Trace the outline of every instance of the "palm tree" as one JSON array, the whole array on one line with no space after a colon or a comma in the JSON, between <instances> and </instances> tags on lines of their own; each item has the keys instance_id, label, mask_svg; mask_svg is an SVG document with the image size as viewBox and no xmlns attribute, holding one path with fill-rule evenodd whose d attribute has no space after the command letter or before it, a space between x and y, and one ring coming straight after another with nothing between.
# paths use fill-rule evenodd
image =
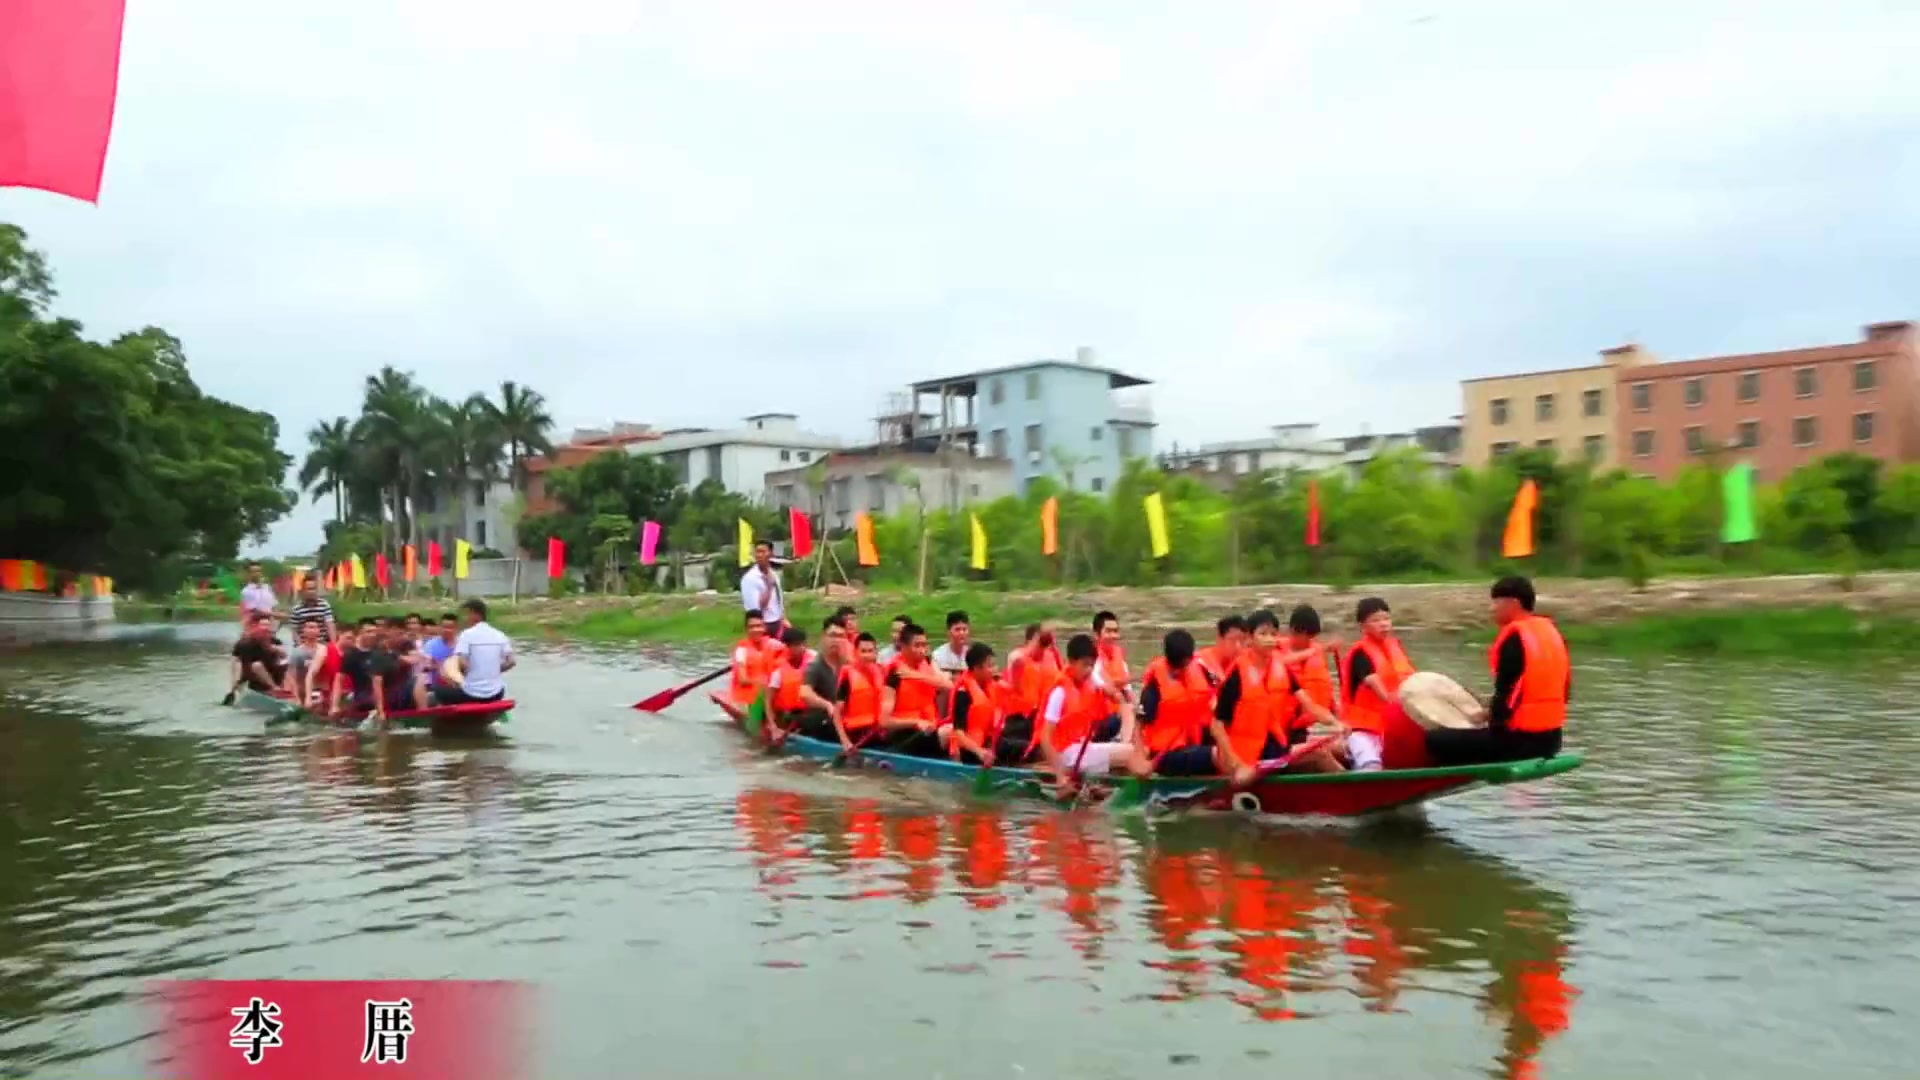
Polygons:
<instances>
[{"instance_id":1,"label":"palm tree","mask_svg":"<svg viewBox=\"0 0 1920 1080\"><path fill-rule=\"evenodd\" d=\"M508 453L509 474L517 491L524 491L526 483L525 460L528 456L549 453L552 449L546 433L554 426L544 397L537 391L518 385L515 381L509 380L499 384L499 403L487 402L487 416Z\"/></svg>"},{"instance_id":2,"label":"palm tree","mask_svg":"<svg viewBox=\"0 0 1920 1080\"><path fill-rule=\"evenodd\" d=\"M301 489L311 491L314 501L318 501L327 494L333 494L336 506L334 521L346 521L346 494L355 460L350 421L345 417L338 417L333 420L316 423L306 434L310 449L302 465L298 478Z\"/></svg>"},{"instance_id":3,"label":"palm tree","mask_svg":"<svg viewBox=\"0 0 1920 1080\"><path fill-rule=\"evenodd\" d=\"M474 394L458 404L434 397L427 404L426 470L435 489L459 508L458 523L460 537L470 535L468 484L489 483L498 477L498 465L501 447L489 416L488 404L482 395Z\"/></svg>"},{"instance_id":4,"label":"palm tree","mask_svg":"<svg viewBox=\"0 0 1920 1080\"><path fill-rule=\"evenodd\" d=\"M419 504L426 441L431 437L426 395L409 374L388 366L365 381L362 415L355 425L356 441L361 444L364 464L379 480L391 512L391 530L383 526L383 541L389 551L404 537L409 543L418 541L410 508Z\"/></svg>"}]
</instances>

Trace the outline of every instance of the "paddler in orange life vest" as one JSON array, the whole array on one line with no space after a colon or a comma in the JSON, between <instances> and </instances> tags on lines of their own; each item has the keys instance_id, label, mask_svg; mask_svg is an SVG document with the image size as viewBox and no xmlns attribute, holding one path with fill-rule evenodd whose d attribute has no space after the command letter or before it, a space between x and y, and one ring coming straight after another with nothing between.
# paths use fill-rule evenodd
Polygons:
<instances>
[{"instance_id":1,"label":"paddler in orange life vest","mask_svg":"<svg viewBox=\"0 0 1920 1080\"><path fill-rule=\"evenodd\" d=\"M1216 624L1216 638L1213 644L1199 650L1195 658L1218 685L1237 664L1248 635L1247 618L1238 614L1230 614L1219 619Z\"/></svg>"},{"instance_id":2,"label":"paddler in orange life vest","mask_svg":"<svg viewBox=\"0 0 1920 1080\"><path fill-rule=\"evenodd\" d=\"M930 757L943 755L944 749L937 735L940 717L938 702L940 691L951 689L952 680L932 664L929 658L926 630L915 623L910 623L902 629L900 652L887 667L882 693L881 723L886 730L880 737L891 751Z\"/></svg>"},{"instance_id":3,"label":"paddler in orange life vest","mask_svg":"<svg viewBox=\"0 0 1920 1080\"><path fill-rule=\"evenodd\" d=\"M1056 647L1053 626L1048 623L1034 623L1026 628L1024 644L1010 655L1003 677L1007 690L1005 706L1007 713L1002 729L1004 741L1019 740L1032 751L1037 752L1038 744L1036 720L1046 697L1065 668ZM1030 759L1031 753L1023 752L1018 760Z\"/></svg>"},{"instance_id":4,"label":"paddler in orange life vest","mask_svg":"<svg viewBox=\"0 0 1920 1080\"><path fill-rule=\"evenodd\" d=\"M1144 745L1156 775L1198 776L1215 774L1219 769L1209 734L1218 679L1197 654L1192 634L1178 628L1168 633L1163 640L1163 655L1150 664L1142 677L1140 703ZM1231 662L1238 663L1237 651Z\"/></svg>"},{"instance_id":5,"label":"paddler in orange life vest","mask_svg":"<svg viewBox=\"0 0 1920 1080\"><path fill-rule=\"evenodd\" d=\"M1150 765L1146 755L1134 745L1134 709L1114 686L1096 681L1097 646L1091 635L1079 634L1068 641L1065 670L1047 694L1041 709L1041 754L1063 790L1071 790L1083 776L1099 776L1121 768L1140 776L1148 775ZM1099 731L1112 728L1116 735L1111 741L1100 740Z\"/></svg>"},{"instance_id":6,"label":"paddler in orange life vest","mask_svg":"<svg viewBox=\"0 0 1920 1080\"><path fill-rule=\"evenodd\" d=\"M1370 596L1357 603L1356 620L1363 633L1346 655L1342 682L1346 695L1343 719L1347 729L1347 752L1353 768L1358 771L1381 770L1386 728L1385 712L1396 701L1399 686L1415 669L1394 633L1389 605L1382 599Z\"/></svg>"},{"instance_id":7,"label":"paddler in orange life vest","mask_svg":"<svg viewBox=\"0 0 1920 1080\"><path fill-rule=\"evenodd\" d=\"M766 721L769 743L778 745L799 726L807 706L804 694L806 668L814 657L807 645L808 636L804 630L788 624L781 636L781 642L785 647L777 656L768 684L768 704Z\"/></svg>"},{"instance_id":8,"label":"paddler in orange life vest","mask_svg":"<svg viewBox=\"0 0 1920 1080\"><path fill-rule=\"evenodd\" d=\"M955 680L949 703L946 722L941 730L953 758L964 763L992 767L1001 756L1005 715L1003 707L1009 691L995 673L992 647L982 642L971 642L964 652L964 669ZM1016 760L1026 747L1025 740L1010 742L1005 749Z\"/></svg>"},{"instance_id":9,"label":"paddler in orange life vest","mask_svg":"<svg viewBox=\"0 0 1920 1080\"><path fill-rule=\"evenodd\" d=\"M765 688L782 647L780 643L769 637L764 620L758 610L749 610L744 615L745 637L736 644L731 657L729 682L724 692L716 692L709 695L713 701L738 719Z\"/></svg>"},{"instance_id":10,"label":"paddler in orange life vest","mask_svg":"<svg viewBox=\"0 0 1920 1080\"><path fill-rule=\"evenodd\" d=\"M841 669L832 717L835 733L844 751L850 751L860 742L870 736L872 729L880 723L885 672L878 660L877 642L871 633L860 632L854 640L854 655Z\"/></svg>"},{"instance_id":11,"label":"paddler in orange life vest","mask_svg":"<svg viewBox=\"0 0 1920 1080\"><path fill-rule=\"evenodd\" d=\"M1488 653L1494 688L1486 708L1486 728L1438 729L1427 733L1428 755L1444 765L1523 760L1555 756L1560 751L1571 686L1570 659L1564 639L1551 619L1533 613L1537 595L1526 577L1512 576L1499 580L1491 589L1491 618L1500 629Z\"/></svg>"},{"instance_id":12,"label":"paddler in orange life vest","mask_svg":"<svg viewBox=\"0 0 1920 1080\"><path fill-rule=\"evenodd\" d=\"M1093 635L1097 644L1098 654L1094 677L1099 685L1111 687L1119 692L1124 700L1131 702L1135 700L1131 685L1131 675L1126 661L1119 620L1113 612L1104 610L1095 615L1092 622ZM1100 733L1097 738L1110 739L1118 728L1110 727Z\"/></svg>"},{"instance_id":13,"label":"paddler in orange life vest","mask_svg":"<svg viewBox=\"0 0 1920 1080\"><path fill-rule=\"evenodd\" d=\"M1338 662L1329 663L1327 653L1330 648L1337 654L1338 640L1321 640L1322 624L1316 609L1301 603L1290 613L1286 635L1281 644L1282 660L1292 678L1297 705L1288 721L1284 738L1289 747L1298 746L1308 740L1315 725L1339 727L1337 693L1332 674ZM1291 772L1342 772L1342 766L1330 750L1323 749L1299 758L1288 766Z\"/></svg>"},{"instance_id":14,"label":"paddler in orange life vest","mask_svg":"<svg viewBox=\"0 0 1920 1080\"><path fill-rule=\"evenodd\" d=\"M1232 776L1238 785L1253 781L1259 762L1286 756L1286 742L1277 734L1287 730L1297 704L1294 684L1278 647L1280 637L1278 617L1271 611L1261 610L1249 616L1250 644L1220 686L1215 699L1210 730L1218 773Z\"/></svg>"}]
</instances>

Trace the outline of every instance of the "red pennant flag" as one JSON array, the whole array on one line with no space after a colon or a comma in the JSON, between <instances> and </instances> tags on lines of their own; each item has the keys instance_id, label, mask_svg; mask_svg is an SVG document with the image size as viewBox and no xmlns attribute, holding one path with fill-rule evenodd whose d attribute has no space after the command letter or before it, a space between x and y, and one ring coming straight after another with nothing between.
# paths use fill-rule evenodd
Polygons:
<instances>
[{"instance_id":1,"label":"red pennant flag","mask_svg":"<svg viewBox=\"0 0 1920 1080\"><path fill-rule=\"evenodd\" d=\"M11 591L24 591L26 587L25 564L20 560L0 559L0 590Z\"/></svg>"},{"instance_id":2,"label":"red pennant flag","mask_svg":"<svg viewBox=\"0 0 1920 1080\"><path fill-rule=\"evenodd\" d=\"M390 569L387 557L383 551L375 555L374 577L376 582L383 590L389 586L390 578Z\"/></svg>"},{"instance_id":3,"label":"red pennant flag","mask_svg":"<svg viewBox=\"0 0 1920 1080\"><path fill-rule=\"evenodd\" d=\"M436 541L429 541L427 552L427 576L436 578L442 574L442 550L440 544Z\"/></svg>"},{"instance_id":4,"label":"red pennant flag","mask_svg":"<svg viewBox=\"0 0 1920 1080\"><path fill-rule=\"evenodd\" d=\"M549 578L558 578L564 575L565 569L564 544L558 537L550 537L548 543L547 566Z\"/></svg>"},{"instance_id":5,"label":"red pennant flag","mask_svg":"<svg viewBox=\"0 0 1920 1080\"><path fill-rule=\"evenodd\" d=\"M35 188L89 202L97 202L113 122L125 0L8 0L0 5L0 105L0 185Z\"/></svg>"},{"instance_id":6,"label":"red pennant flag","mask_svg":"<svg viewBox=\"0 0 1920 1080\"><path fill-rule=\"evenodd\" d=\"M1307 547L1317 547L1320 543L1320 511L1318 499L1317 482L1310 481L1308 491L1308 506L1305 542Z\"/></svg>"},{"instance_id":7,"label":"red pennant flag","mask_svg":"<svg viewBox=\"0 0 1920 1080\"><path fill-rule=\"evenodd\" d=\"M792 557L798 559L806 558L812 553L814 545L809 517L797 508L789 508Z\"/></svg>"}]
</instances>

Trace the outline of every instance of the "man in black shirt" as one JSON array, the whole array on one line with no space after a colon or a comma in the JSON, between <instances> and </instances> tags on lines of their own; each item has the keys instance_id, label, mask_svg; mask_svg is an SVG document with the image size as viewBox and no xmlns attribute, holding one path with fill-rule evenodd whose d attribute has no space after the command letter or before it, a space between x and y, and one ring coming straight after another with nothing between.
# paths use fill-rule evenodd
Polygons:
<instances>
[{"instance_id":1,"label":"man in black shirt","mask_svg":"<svg viewBox=\"0 0 1920 1080\"><path fill-rule=\"evenodd\" d=\"M288 667L285 652L273 638L273 622L271 614L259 613L251 617L244 634L232 649L232 656L230 689L224 700L230 705L238 688L244 684L261 693L288 691Z\"/></svg>"},{"instance_id":2,"label":"man in black shirt","mask_svg":"<svg viewBox=\"0 0 1920 1080\"><path fill-rule=\"evenodd\" d=\"M376 618L361 619L358 633L351 638L342 640L340 666L328 695L329 715L337 718L355 711L370 710L375 700L374 691L375 667L382 647L384 631Z\"/></svg>"},{"instance_id":3,"label":"man in black shirt","mask_svg":"<svg viewBox=\"0 0 1920 1080\"><path fill-rule=\"evenodd\" d=\"M849 660L849 632L847 615L837 612L823 623L822 648L811 659L803 670L803 685L800 692L804 707L799 720L799 732L811 738L827 741L837 741L838 737L831 715L839 696L842 669Z\"/></svg>"}]
</instances>

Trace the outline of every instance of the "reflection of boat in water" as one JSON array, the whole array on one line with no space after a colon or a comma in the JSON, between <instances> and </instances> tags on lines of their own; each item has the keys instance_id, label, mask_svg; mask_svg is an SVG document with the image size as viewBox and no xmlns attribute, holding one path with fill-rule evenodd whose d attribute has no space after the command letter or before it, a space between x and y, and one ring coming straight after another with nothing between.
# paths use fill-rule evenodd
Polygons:
<instances>
[{"instance_id":1,"label":"reflection of boat in water","mask_svg":"<svg viewBox=\"0 0 1920 1080\"><path fill-rule=\"evenodd\" d=\"M1406 1011L1420 992L1468 995L1503 1033L1499 1075L1530 1076L1543 1045L1566 1027L1573 989L1566 979L1564 954L1573 923L1570 900L1495 859L1425 831L1290 830L1282 838L1223 819L1115 820L1098 814L1009 814L1007 807L977 804L933 813L781 788L753 788L738 795L737 817L764 887L779 900L926 905L944 895L962 898L993 962L1030 958L1029 934L1006 936L1007 929L1043 911L1054 911L1059 936L1090 966L1136 961L1162 974L1151 996L1164 1002L1228 1001L1262 1020L1303 1019L1334 1012L1355 999L1375 1011ZM823 873L849 884L823 891L800 880Z\"/></svg>"}]
</instances>

